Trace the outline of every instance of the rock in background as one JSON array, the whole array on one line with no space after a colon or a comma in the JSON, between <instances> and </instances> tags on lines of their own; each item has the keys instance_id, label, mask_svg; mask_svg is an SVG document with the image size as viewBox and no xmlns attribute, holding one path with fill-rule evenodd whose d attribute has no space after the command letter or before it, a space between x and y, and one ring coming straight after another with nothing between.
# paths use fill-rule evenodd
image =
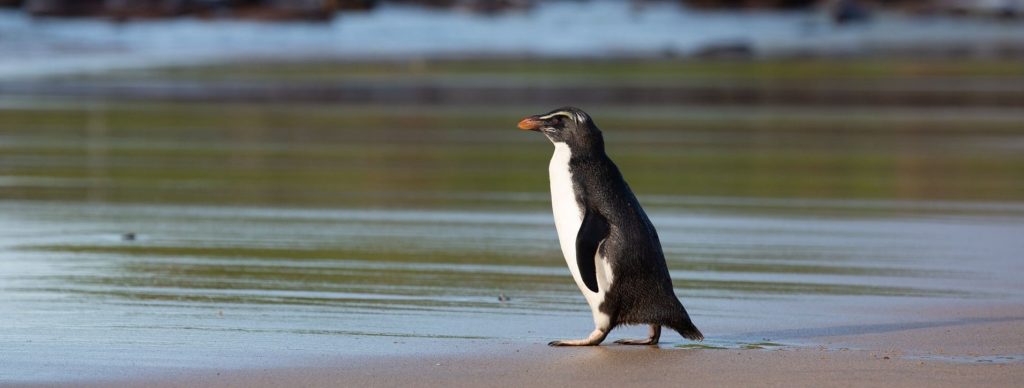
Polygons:
<instances>
[{"instance_id":1,"label":"rock in background","mask_svg":"<svg viewBox=\"0 0 1024 388\"><path fill-rule=\"evenodd\" d=\"M0 0L0 5L21 7L34 16L65 17L97 16L118 19L158 18L188 15L211 18L239 18L273 20L328 20L341 10L367 10L377 6L377 0Z\"/></svg>"}]
</instances>

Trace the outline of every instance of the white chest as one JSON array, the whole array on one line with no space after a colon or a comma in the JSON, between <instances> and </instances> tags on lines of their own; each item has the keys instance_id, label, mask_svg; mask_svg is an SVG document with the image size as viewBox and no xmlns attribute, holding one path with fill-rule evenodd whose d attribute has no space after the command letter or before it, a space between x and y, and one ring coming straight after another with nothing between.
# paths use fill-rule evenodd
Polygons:
<instances>
[{"instance_id":1,"label":"white chest","mask_svg":"<svg viewBox=\"0 0 1024 388\"><path fill-rule=\"evenodd\" d=\"M583 210L577 200L572 180L572 174L569 168L571 152L567 145L560 143L555 143L555 151L549 165L549 175L553 215L561 249L567 265L577 285L586 298L594 314L596 320L608 320L607 316L597 310L604 298L604 294L610 285L612 280L611 272L606 261L599 257L592 258L600 260L601 265L597 265L597 275L599 291L595 293L588 289L582 279L576 257L576 238L582 223L584 215Z\"/></svg>"},{"instance_id":2,"label":"white chest","mask_svg":"<svg viewBox=\"0 0 1024 388\"><path fill-rule=\"evenodd\" d=\"M576 262L575 242L578 231L582 223L583 214L577 201L572 182L572 175L569 169L569 161L571 157L571 152L568 146L563 143L555 143L555 150L549 165L549 173L552 208L556 227L562 252L574 278L580 279Z\"/></svg>"}]
</instances>

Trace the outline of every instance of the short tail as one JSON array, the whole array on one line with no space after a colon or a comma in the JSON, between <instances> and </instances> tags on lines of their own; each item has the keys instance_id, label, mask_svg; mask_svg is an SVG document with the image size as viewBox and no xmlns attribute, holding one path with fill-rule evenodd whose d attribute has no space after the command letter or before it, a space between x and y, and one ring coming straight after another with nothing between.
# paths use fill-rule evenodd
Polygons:
<instances>
[{"instance_id":1,"label":"short tail","mask_svg":"<svg viewBox=\"0 0 1024 388\"><path fill-rule=\"evenodd\" d=\"M705 338L698 328L693 324L685 310L682 317L672 324L668 326L679 333L683 337L695 341L701 341Z\"/></svg>"}]
</instances>

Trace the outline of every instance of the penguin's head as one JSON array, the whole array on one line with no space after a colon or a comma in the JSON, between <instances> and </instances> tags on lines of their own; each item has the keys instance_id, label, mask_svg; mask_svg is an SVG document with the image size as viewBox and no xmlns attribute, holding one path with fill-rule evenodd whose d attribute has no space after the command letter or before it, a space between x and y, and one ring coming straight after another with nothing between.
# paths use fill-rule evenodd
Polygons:
<instances>
[{"instance_id":1,"label":"penguin's head","mask_svg":"<svg viewBox=\"0 0 1024 388\"><path fill-rule=\"evenodd\" d=\"M565 143L571 148L584 149L596 147L603 147L603 140L601 132L593 122L589 115L580 109L573 107L562 107L541 115L530 116L523 119L518 123L518 128L542 133L553 143Z\"/></svg>"}]
</instances>

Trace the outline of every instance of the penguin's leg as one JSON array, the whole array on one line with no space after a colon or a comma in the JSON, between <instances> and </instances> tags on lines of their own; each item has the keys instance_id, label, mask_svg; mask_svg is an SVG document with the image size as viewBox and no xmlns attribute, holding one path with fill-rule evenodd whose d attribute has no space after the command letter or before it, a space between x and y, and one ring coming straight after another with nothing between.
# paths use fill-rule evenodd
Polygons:
<instances>
[{"instance_id":1,"label":"penguin's leg","mask_svg":"<svg viewBox=\"0 0 1024 388\"><path fill-rule=\"evenodd\" d=\"M595 329L587 338L575 340L561 340L553 341L548 344L550 346L594 346L598 345L606 338L612 327L610 316L595 309L594 314Z\"/></svg>"},{"instance_id":2,"label":"penguin's leg","mask_svg":"<svg viewBox=\"0 0 1024 388\"><path fill-rule=\"evenodd\" d=\"M559 340L553 341L548 344L550 346L595 346L600 344L604 340L608 333L608 331L597 327L587 338L574 340Z\"/></svg>"},{"instance_id":3,"label":"penguin's leg","mask_svg":"<svg viewBox=\"0 0 1024 388\"><path fill-rule=\"evenodd\" d=\"M661 330L661 325L657 324L653 324L649 326L649 335L647 339L621 339L614 342L618 344L629 345L654 345L658 344L660 338Z\"/></svg>"}]
</instances>

